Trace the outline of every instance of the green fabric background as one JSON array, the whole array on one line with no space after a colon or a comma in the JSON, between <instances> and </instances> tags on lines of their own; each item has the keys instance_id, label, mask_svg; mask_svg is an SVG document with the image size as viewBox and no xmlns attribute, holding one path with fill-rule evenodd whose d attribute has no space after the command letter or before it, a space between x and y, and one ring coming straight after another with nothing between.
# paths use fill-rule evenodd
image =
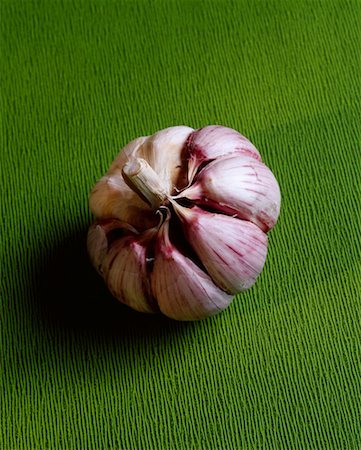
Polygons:
<instances>
[{"instance_id":1,"label":"green fabric background","mask_svg":"<svg viewBox=\"0 0 361 450\"><path fill-rule=\"evenodd\" d=\"M1 241L1 292L1 449L361 449L361 275L360 214L361 142L360 99L361 73L361 2L344 0L298 1L229 1L1 0ZM121 147L131 139L178 123L198 127L208 124L223 124L239 130L253 141L280 182L283 202L279 223L270 234L270 251L264 271L253 289L237 298L223 314L197 323L178 323L159 317L140 315L115 302L87 262L84 240L91 217L86 200L92 185L103 174Z\"/></svg>"}]
</instances>

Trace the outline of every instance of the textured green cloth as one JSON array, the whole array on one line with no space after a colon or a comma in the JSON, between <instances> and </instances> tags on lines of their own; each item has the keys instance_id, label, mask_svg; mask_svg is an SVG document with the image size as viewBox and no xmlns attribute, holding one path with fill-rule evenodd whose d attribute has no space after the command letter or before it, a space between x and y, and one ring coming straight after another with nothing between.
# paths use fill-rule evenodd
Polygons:
<instances>
[{"instance_id":1,"label":"textured green cloth","mask_svg":"<svg viewBox=\"0 0 361 450\"><path fill-rule=\"evenodd\" d=\"M360 244L361 114L360 101L361 71L361 1L321 0L227 1L1 0L1 155L1 277L1 392L0 449L361 449L361 253ZM103 174L121 147L133 138L170 126L182 124L197 128L207 124L222 124L238 130L252 140L280 183L283 202L279 222L270 235L269 255L264 271L253 289L236 298L228 310L217 316L197 323L179 323L155 316L136 314L114 300L88 263L84 241L91 218L86 199L93 183Z\"/></svg>"}]
</instances>

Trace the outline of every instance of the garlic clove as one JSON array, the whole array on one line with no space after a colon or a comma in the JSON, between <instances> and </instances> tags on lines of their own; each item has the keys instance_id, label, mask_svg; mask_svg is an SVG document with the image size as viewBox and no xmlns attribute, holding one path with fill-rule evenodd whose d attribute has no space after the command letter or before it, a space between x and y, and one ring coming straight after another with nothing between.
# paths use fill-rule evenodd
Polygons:
<instances>
[{"instance_id":1,"label":"garlic clove","mask_svg":"<svg viewBox=\"0 0 361 450\"><path fill-rule=\"evenodd\" d=\"M124 164L130 159L138 156L141 147L148 138L148 136L142 136L131 141L127 144L123 148L111 164L107 173L110 174L116 174L121 175Z\"/></svg>"},{"instance_id":2,"label":"garlic clove","mask_svg":"<svg viewBox=\"0 0 361 450\"><path fill-rule=\"evenodd\" d=\"M98 220L90 226L87 236L87 248L89 257L92 264L100 275L103 275L103 262L109 248L112 238L115 234L118 236L131 233L137 234L136 230L128 224L115 219L106 219L104 220Z\"/></svg>"},{"instance_id":3,"label":"garlic clove","mask_svg":"<svg viewBox=\"0 0 361 450\"><path fill-rule=\"evenodd\" d=\"M97 218L115 218L128 223L139 229L146 229L155 225L158 220L154 215L149 205L136 194L126 183L123 178L122 173L123 166L133 155L137 155L140 146L145 141L146 137L142 137L134 140L127 144L115 159L111 165L106 175L101 178L95 185L90 194L89 201L89 205L92 212Z\"/></svg>"},{"instance_id":4,"label":"garlic clove","mask_svg":"<svg viewBox=\"0 0 361 450\"><path fill-rule=\"evenodd\" d=\"M267 235L257 226L253 223L221 214L207 212L195 206L190 209L174 204L175 210L183 223L184 232L189 242L197 254L210 276L217 286L231 294L235 294L251 287L261 272L265 263L267 252Z\"/></svg>"},{"instance_id":5,"label":"garlic clove","mask_svg":"<svg viewBox=\"0 0 361 450\"><path fill-rule=\"evenodd\" d=\"M135 230L125 224L121 224L118 220L110 224L104 221L92 226L88 234L88 251L93 264L104 279L109 289L113 296L123 303L140 312L153 313L159 311L151 293L148 269L147 256L149 247L152 239L155 235L157 228L147 231L140 236Z\"/></svg>"},{"instance_id":6,"label":"garlic clove","mask_svg":"<svg viewBox=\"0 0 361 450\"><path fill-rule=\"evenodd\" d=\"M238 153L239 154L248 155L257 160L261 161L261 157L259 152L253 144L245 137L235 130L227 127L216 125L210 125L197 130L190 135L187 142L187 149L189 162L188 177L191 183L199 167L203 162L212 160L225 155Z\"/></svg>"},{"instance_id":7,"label":"garlic clove","mask_svg":"<svg viewBox=\"0 0 361 450\"><path fill-rule=\"evenodd\" d=\"M143 230L154 227L158 222L158 218L155 215L153 209L136 193L126 184L121 174L114 173L103 176L95 185L90 195L89 202L90 208L94 215L99 218L114 218L128 223L139 230Z\"/></svg>"},{"instance_id":8,"label":"garlic clove","mask_svg":"<svg viewBox=\"0 0 361 450\"><path fill-rule=\"evenodd\" d=\"M185 144L193 128L182 126L176 126L158 132L151 136L138 138L127 144L113 162L107 174L98 181L91 192L89 200L90 209L97 218L108 218L112 217L128 223L142 231L157 225L158 219L154 214L154 205L150 206L146 199L129 187L123 176L123 168L131 161L144 159L156 172L160 182L167 194L176 194L187 185L187 164Z\"/></svg>"},{"instance_id":9,"label":"garlic clove","mask_svg":"<svg viewBox=\"0 0 361 450\"><path fill-rule=\"evenodd\" d=\"M148 138L140 147L138 151L137 157L145 159L158 175L162 184L165 188L168 194L173 194L186 186L188 181L187 176L187 164L186 143L189 136L195 129L185 126L173 126L157 132Z\"/></svg>"},{"instance_id":10,"label":"garlic clove","mask_svg":"<svg viewBox=\"0 0 361 450\"><path fill-rule=\"evenodd\" d=\"M198 204L204 205L223 213L251 221L257 225L265 232L274 227L279 216L281 199L280 191L278 183L270 169L260 161L248 156L238 155L230 155L212 161L200 171L193 185L183 191L180 196L194 201Z\"/></svg>"},{"instance_id":11,"label":"garlic clove","mask_svg":"<svg viewBox=\"0 0 361 450\"><path fill-rule=\"evenodd\" d=\"M133 237L127 237L119 240L112 246L104 261L105 280L112 295L123 303L136 310L142 312L153 313L157 311L154 300L152 298L147 269L147 246L142 242Z\"/></svg>"},{"instance_id":12,"label":"garlic clove","mask_svg":"<svg viewBox=\"0 0 361 450\"><path fill-rule=\"evenodd\" d=\"M231 303L233 296L228 294L217 287L208 275L195 264L192 260L181 253L170 241L168 232L169 224L169 217L161 227L157 239L155 250L155 257L153 270L151 276L151 283L153 295L157 300L161 312L170 318L183 321L201 319L218 313L224 309Z\"/></svg>"}]
</instances>

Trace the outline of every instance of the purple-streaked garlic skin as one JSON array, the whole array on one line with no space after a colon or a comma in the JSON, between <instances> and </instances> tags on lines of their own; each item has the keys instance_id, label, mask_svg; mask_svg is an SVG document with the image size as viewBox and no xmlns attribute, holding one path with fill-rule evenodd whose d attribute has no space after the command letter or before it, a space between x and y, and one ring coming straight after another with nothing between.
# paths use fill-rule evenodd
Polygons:
<instances>
[{"instance_id":1,"label":"purple-streaked garlic skin","mask_svg":"<svg viewBox=\"0 0 361 450\"><path fill-rule=\"evenodd\" d=\"M261 272L265 263L267 252L267 235L258 227L250 222L220 214L208 212L196 207L189 210L183 207L175 207L176 211L182 220L186 237L213 280L219 287L230 294L234 294L244 291L252 286Z\"/></svg>"},{"instance_id":2,"label":"purple-streaked garlic skin","mask_svg":"<svg viewBox=\"0 0 361 450\"><path fill-rule=\"evenodd\" d=\"M154 304L152 297L147 269L146 255L147 253L147 246L145 242L141 242L136 236L128 236L130 237L120 239L114 242L106 256L103 263L103 269L106 274L105 280L112 295L122 302L126 304L137 311L151 313L156 311L152 305Z\"/></svg>"},{"instance_id":3,"label":"purple-streaked garlic skin","mask_svg":"<svg viewBox=\"0 0 361 450\"><path fill-rule=\"evenodd\" d=\"M155 249L155 258L153 271L151 276L152 290L162 313L171 318L186 321L202 319L218 313L224 309L231 303L233 296L228 294L216 286L210 277L202 270L189 258L183 254L170 242L168 233L169 221L167 220L161 227L157 237L157 241Z\"/></svg>"},{"instance_id":4,"label":"purple-streaked garlic skin","mask_svg":"<svg viewBox=\"0 0 361 450\"><path fill-rule=\"evenodd\" d=\"M113 231L123 235L131 233L133 234L137 234L137 230L126 223L115 219L104 219L102 220L98 220L91 225L88 231L87 238L87 242L88 254L91 261L97 271L101 276L103 273L102 264L110 245L110 237Z\"/></svg>"},{"instance_id":5,"label":"purple-streaked garlic skin","mask_svg":"<svg viewBox=\"0 0 361 450\"><path fill-rule=\"evenodd\" d=\"M152 313L158 311L151 292L148 274L147 259L148 245L155 236L157 229L151 229L141 235L134 229L128 225L116 220L104 220L95 222L90 228L88 234L88 242L89 256L94 266L98 272L104 279L109 289L113 296L123 303L140 312Z\"/></svg>"},{"instance_id":6,"label":"purple-streaked garlic skin","mask_svg":"<svg viewBox=\"0 0 361 450\"><path fill-rule=\"evenodd\" d=\"M248 155L238 154L233 154L215 159L203 168L197 176L195 182L180 194L186 198L192 200L197 204L214 209L221 213L230 215L253 222L266 232L275 226L279 214L281 198L278 184L273 174L265 164Z\"/></svg>"},{"instance_id":7,"label":"purple-streaked garlic skin","mask_svg":"<svg viewBox=\"0 0 361 450\"><path fill-rule=\"evenodd\" d=\"M137 311L151 313L160 312L175 320L197 320L219 313L230 304L234 295L251 287L263 269L267 253L267 233L276 224L280 210L281 199L279 186L272 172L262 161L258 151L250 141L235 130L217 125L196 130L183 126L171 127L160 131L151 136L138 138L127 144L110 166L109 170L95 185L90 195L90 207L97 219L89 230L87 243L90 260L107 285L114 297Z\"/></svg>"},{"instance_id":8,"label":"purple-streaked garlic skin","mask_svg":"<svg viewBox=\"0 0 361 450\"><path fill-rule=\"evenodd\" d=\"M189 161L189 178L192 180L195 174L202 163L227 155L234 154L248 155L251 157L261 161L261 156L255 146L245 137L235 130L227 127L216 125L211 125L199 129L191 134L187 142L187 149Z\"/></svg>"}]
</instances>

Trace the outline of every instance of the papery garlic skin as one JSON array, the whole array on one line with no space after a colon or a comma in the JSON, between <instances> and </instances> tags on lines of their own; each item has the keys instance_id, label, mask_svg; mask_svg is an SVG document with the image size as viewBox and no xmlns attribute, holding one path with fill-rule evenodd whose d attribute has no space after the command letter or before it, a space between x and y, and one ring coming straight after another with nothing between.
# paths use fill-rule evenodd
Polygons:
<instances>
[{"instance_id":1,"label":"papery garlic skin","mask_svg":"<svg viewBox=\"0 0 361 450\"><path fill-rule=\"evenodd\" d=\"M95 185L90 193L89 204L91 210L96 218L114 218L130 224L136 228L148 229L155 225L158 221L149 205L144 202L133 190L129 188L122 176L122 170L130 155L136 155L142 144L147 140L143 137L134 140L128 144L111 165L109 170Z\"/></svg>"},{"instance_id":2,"label":"papery garlic skin","mask_svg":"<svg viewBox=\"0 0 361 450\"><path fill-rule=\"evenodd\" d=\"M111 293L118 299L137 311L144 312L156 312L152 304L152 297L149 280L147 275L146 258L147 247L135 237L129 237L118 240L110 249L104 262L104 269L107 274L105 280Z\"/></svg>"},{"instance_id":3,"label":"papery garlic skin","mask_svg":"<svg viewBox=\"0 0 361 450\"><path fill-rule=\"evenodd\" d=\"M234 295L251 287L263 269L266 260L268 240L266 233L276 224L279 215L281 199L279 186L272 172L262 161L259 152L250 141L235 130L217 125L196 129L184 126L170 127L151 136L138 138L127 144L111 165L109 170L94 187L90 195L90 208L98 220L88 230L88 250L91 261L115 297L137 311L152 313L159 311L175 320L197 320L219 313L231 303Z\"/></svg>"},{"instance_id":4,"label":"papery garlic skin","mask_svg":"<svg viewBox=\"0 0 361 450\"><path fill-rule=\"evenodd\" d=\"M216 284L227 293L234 294L244 291L252 286L263 269L267 253L267 235L258 227L250 222L220 214L207 212L196 207L190 210L178 206L174 208L183 222L185 235L209 274Z\"/></svg>"},{"instance_id":5,"label":"papery garlic skin","mask_svg":"<svg viewBox=\"0 0 361 450\"><path fill-rule=\"evenodd\" d=\"M100 179L91 192L89 204L94 215L99 218L116 218L130 224L138 229L145 230L155 225L158 221L152 208L131 189L124 180L122 172L125 164L132 158L141 158L147 161L157 174L167 194L174 195L187 185L187 165L185 143L193 129L185 126L178 126L162 130L149 137L141 137L130 142L120 153L111 165L106 175Z\"/></svg>"},{"instance_id":6,"label":"papery garlic skin","mask_svg":"<svg viewBox=\"0 0 361 450\"><path fill-rule=\"evenodd\" d=\"M104 220L97 221L88 229L87 242L88 254L91 261L97 271L101 276L103 273L103 263L110 245L110 236L112 232L124 234L129 233L137 234L136 229L127 224L116 219L106 219Z\"/></svg>"},{"instance_id":7,"label":"papery garlic skin","mask_svg":"<svg viewBox=\"0 0 361 450\"><path fill-rule=\"evenodd\" d=\"M119 300L137 311L151 313L158 311L152 295L150 287L150 282L147 276L147 248L149 243L154 236L156 231L155 229L148 230L143 236L139 235L134 229L117 220L110 221L101 221L92 225L88 233L88 246L90 259L97 270L104 278L111 293ZM112 232L117 232L119 236L110 236Z\"/></svg>"},{"instance_id":8,"label":"papery garlic skin","mask_svg":"<svg viewBox=\"0 0 361 450\"><path fill-rule=\"evenodd\" d=\"M261 157L255 146L245 137L235 130L227 127L216 125L210 125L197 130L189 136L187 147L189 162L189 178L192 181L196 172L200 165L206 161L210 161L220 157L233 154L248 155L256 159L261 161Z\"/></svg>"},{"instance_id":9,"label":"papery garlic skin","mask_svg":"<svg viewBox=\"0 0 361 450\"><path fill-rule=\"evenodd\" d=\"M266 232L275 226L280 210L280 191L277 181L268 167L260 161L247 155L239 154L232 154L214 160L202 169L193 184L187 189L181 192L181 196L196 201L198 205L202 205L213 208L219 212L238 217L253 222Z\"/></svg>"},{"instance_id":10,"label":"papery garlic skin","mask_svg":"<svg viewBox=\"0 0 361 450\"><path fill-rule=\"evenodd\" d=\"M179 190L184 188L187 184L187 170L188 166L187 155L185 144L190 134L194 131L192 127L178 126L164 129L149 137L145 143L139 148L137 156L146 160L157 174L166 191L171 195L176 194Z\"/></svg>"},{"instance_id":11,"label":"papery garlic skin","mask_svg":"<svg viewBox=\"0 0 361 450\"><path fill-rule=\"evenodd\" d=\"M160 229L156 242L154 268L151 276L152 290L160 308L161 312L171 318L179 320L195 320L205 318L220 312L224 309L231 303L233 296L228 294L214 284L211 278L202 270L189 258L182 254L169 240L169 219L167 219Z\"/></svg>"}]
</instances>

